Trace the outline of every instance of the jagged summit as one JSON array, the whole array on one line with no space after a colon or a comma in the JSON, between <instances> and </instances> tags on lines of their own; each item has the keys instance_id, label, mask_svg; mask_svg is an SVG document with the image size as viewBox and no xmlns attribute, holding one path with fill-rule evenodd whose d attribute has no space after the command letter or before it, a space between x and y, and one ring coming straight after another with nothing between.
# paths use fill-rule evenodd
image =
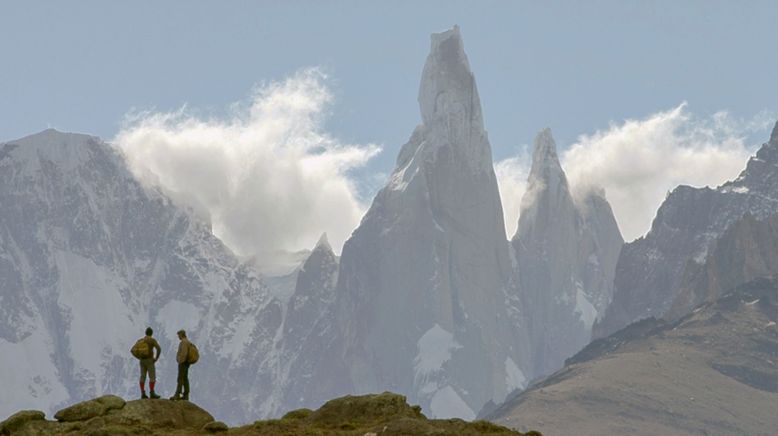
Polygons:
<instances>
[{"instance_id":1,"label":"jagged summit","mask_svg":"<svg viewBox=\"0 0 778 436\"><path fill-rule=\"evenodd\" d=\"M423 70L418 99L422 116L423 124L429 128L439 129L456 142L462 142L474 133L480 133L483 129L483 123L480 102L475 82L464 48L459 29L456 25L454 29L431 35L431 48Z\"/></svg>"},{"instance_id":2,"label":"jagged summit","mask_svg":"<svg viewBox=\"0 0 778 436\"><path fill-rule=\"evenodd\" d=\"M6 142L26 146L32 146L40 148L45 148L57 145L71 145L82 144L91 140L99 142L100 138L94 136L80 133L68 132L63 132L52 128L48 128L39 132L11 141Z\"/></svg>"},{"instance_id":3,"label":"jagged summit","mask_svg":"<svg viewBox=\"0 0 778 436\"><path fill-rule=\"evenodd\" d=\"M332 252L333 251L331 246L328 240L327 233L323 232L315 246L313 251L319 251L323 250L325 251Z\"/></svg>"},{"instance_id":4,"label":"jagged summit","mask_svg":"<svg viewBox=\"0 0 778 436\"><path fill-rule=\"evenodd\" d=\"M556 150L556 145L550 128L545 128L536 135L534 142L534 147L532 165L530 175L530 183L534 180L542 180L547 183L551 181L547 179L554 177L556 181L567 184L565 175L561 167Z\"/></svg>"},{"instance_id":5,"label":"jagged summit","mask_svg":"<svg viewBox=\"0 0 778 436\"><path fill-rule=\"evenodd\" d=\"M760 147L756 154L749 159L745 168L735 180L729 181L720 186L717 190L723 192L732 192L745 194L753 190L764 194L770 192L778 188L778 171L774 170L778 162L778 121L772 132L770 139Z\"/></svg>"}]
</instances>

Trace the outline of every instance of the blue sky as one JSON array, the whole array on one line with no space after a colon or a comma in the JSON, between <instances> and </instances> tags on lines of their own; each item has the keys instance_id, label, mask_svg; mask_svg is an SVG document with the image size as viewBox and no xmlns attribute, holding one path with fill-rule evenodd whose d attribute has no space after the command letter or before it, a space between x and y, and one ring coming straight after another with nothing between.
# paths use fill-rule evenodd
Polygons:
<instances>
[{"instance_id":1,"label":"blue sky","mask_svg":"<svg viewBox=\"0 0 778 436\"><path fill-rule=\"evenodd\" d=\"M286 79L305 67L320 67L329 75L326 84L334 94L334 102L327 107L326 132L345 143L382 145L384 151L353 172L366 198L376 189L370 175L390 173L398 151L420 119L416 97L421 70L429 47L429 34L459 24L478 85L495 161L515 156L542 127L550 126L561 149L567 148L582 134L592 134L629 118L643 119L688 101L687 111L702 119L724 109L737 119L750 119L760 112L778 113L778 1L575 1L553 2L505 1L283 1L53 2L3 0L0 11L0 141L20 137L49 127L95 134L111 140L118 132L124 117L131 110L173 111L185 104L194 112L219 117L232 102L245 100L255 85ZM770 132L763 127L748 132L747 142L762 142Z\"/></svg>"},{"instance_id":2,"label":"blue sky","mask_svg":"<svg viewBox=\"0 0 778 436\"><path fill-rule=\"evenodd\" d=\"M281 79L306 66L322 66L330 75L336 98L328 124L329 130L346 141L382 143L390 162L419 119L416 96L421 69L429 46L429 34L459 23L476 77L496 159L511 154L511 148L530 141L539 128L551 126L560 145L571 143L578 134L606 127L608 122L643 116L688 101L693 112L704 114L724 109L746 117L764 109L777 109L778 39L778 3L771 1L709 1L463 2L459 1L205 2L3 1L0 5L0 120L0 138L11 139L49 126L113 137L124 114L131 108L173 109L185 103L202 110L221 111L227 103L243 99L254 83Z\"/></svg>"}]
</instances>

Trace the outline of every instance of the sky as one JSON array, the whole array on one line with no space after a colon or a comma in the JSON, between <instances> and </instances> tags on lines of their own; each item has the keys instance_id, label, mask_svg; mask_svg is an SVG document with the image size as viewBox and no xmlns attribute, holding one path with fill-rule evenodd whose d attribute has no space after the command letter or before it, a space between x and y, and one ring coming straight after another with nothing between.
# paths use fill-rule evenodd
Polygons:
<instances>
[{"instance_id":1,"label":"sky","mask_svg":"<svg viewBox=\"0 0 778 436\"><path fill-rule=\"evenodd\" d=\"M218 222L214 231L239 253L252 254L263 243L265 252L309 248L325 230L337 251L391 171L398 152L420 120L416 97L431 34L459 24L477 83L504 202L508 238L514 233L534 134L544 127L551 127L572 186L604 186L627 240L644 233L665 193L679 183L716 185L737 174L756 147L767 139L778 110L777 2L771 1L570 1L560 2L500 1L283 1L57 2L2 0L0 12L0 141L21 137L49 127L98 135L123 147L137 171Z\"/></svg>"}]
</instances>

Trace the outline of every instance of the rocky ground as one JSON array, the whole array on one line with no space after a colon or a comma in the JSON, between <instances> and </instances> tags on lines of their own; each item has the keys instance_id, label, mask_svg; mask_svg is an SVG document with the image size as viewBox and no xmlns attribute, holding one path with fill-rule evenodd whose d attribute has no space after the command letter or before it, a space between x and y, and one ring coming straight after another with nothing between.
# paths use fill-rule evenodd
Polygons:
<instances>
[{"instance_id":1,"label":"rocky ground","mask_svg":"<svg viewBox=\"0 0 778 436\"><path fill-rule=\"evenodd\" d=\"M519 435L523 434L485 421L466 422L460 419L430 420L423 415L419 406L409 406L404 396L386 392L382 394L344 397L329 401L316 411L302 409L290 412L280 419L259 421L242 427L229 428L223 423L215 420L207 411L188 401L150 400L136 400L127 402L120 397L109 395L76 404L54 414L55 421L45 419L44 413L39 411L21 411L0 423L0 435L161 435L199 435L217 433L236 435L356 435L362 436L395 435ZM530 432L526 435L540 436L538 432Z\"/></svg>"}]
</instances>

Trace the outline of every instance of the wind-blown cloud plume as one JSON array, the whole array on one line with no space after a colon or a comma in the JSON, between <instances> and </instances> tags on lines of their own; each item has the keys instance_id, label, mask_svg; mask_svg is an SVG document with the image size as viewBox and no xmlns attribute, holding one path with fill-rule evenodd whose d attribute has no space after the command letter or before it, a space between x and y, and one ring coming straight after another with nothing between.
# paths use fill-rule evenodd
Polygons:
<instances>
[{"instance_id":1,"label":"wind-blown cloud plume","mask_svg":"<svg viewBox=\"0 0 778 436\"><path fill-rule=\"evenodd\" d=\"M206 119L191 114L185 108L171 113L145 112L131 116L114 141L123 151L132 169L142 180L160 187L174 198L201 213L211 221L214 234L238 254L256 256L259 264L272 265L280 260L279 252L311 248L322 232L326 231L335 249L339 249L363 216L365 206L359 202L354 184L348 174L349 170L362 166L380 150L378 146L343 144L322 130L323 112L333 98L325 85L326 77L318 69L307 69L282 82L270 84L257 88L247 102L234 104L227 119Z\"/></svg>"},{"instance_id":2,"label":"wind-blown cloud plume","mask_svg":"<svg viewBox=\"0 0 778 436\"><path fill-rule=\"evenodd\" d=\"M518 226L518 218L520 214L520 209L521 199L527 188L527 181L530 171L531 155L527 154L526 148L517 156L502 160L495 163L495 173L497 178L503 210L506 230L506 234L509 239L515 234Z\"/></svg>"},{"instance_id":3,"label":"wind-blown cloud plume","mask_svg":"<svg viewBox=\"0 0 778 436\"><path fill-rule=\"evenodd\" d=\"M747 144L746 139L749 134L768 129L773 121L769 113L764 112L749 120L737 120L724 111L709 117L697 117L687 111L686 102L673 109L657 113L640 120L627 120L619 124L613 124L606 130L579 136L578 141L561 154L561 161L574 195L579 197L593 187L603 187L626 241L632 240L647 232L658 208L668 192L680 184L696 186L716 186L737 176L744 167L749 156L755 151L757 144ZM524 190L514 177L499 177L501 167L514 166L525 172L526 166L508 160L496 163L505 211L517 210L520 197L515 194ZM506 223L512 223L514 233L518 215L506 216Z\"/></svg>"}]
</instances>

